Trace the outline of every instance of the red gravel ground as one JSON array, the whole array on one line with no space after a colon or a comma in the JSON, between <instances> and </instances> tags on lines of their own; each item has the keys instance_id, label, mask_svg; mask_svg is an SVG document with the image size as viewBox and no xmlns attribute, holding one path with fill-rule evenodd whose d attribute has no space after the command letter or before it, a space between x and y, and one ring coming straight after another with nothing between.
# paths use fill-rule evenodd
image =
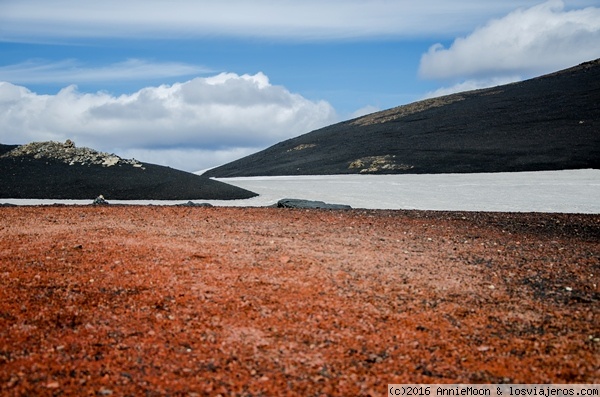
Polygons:
<instances>
[{"instance_id":1,"label":"red gravel ground","mask_svg":"<svg viewBox=\"0 0 600 397\"><path fill-rule=\"evenodd\" d=\"M600 215L473 213L407 211L332 211L261 208L197 208L140 206L0 207L0 394L4 396L31 395L82 396L247 396L270 395L332 396L385 395L387 383L591 383L600 381Z\"/></svg>"}]
</instances>

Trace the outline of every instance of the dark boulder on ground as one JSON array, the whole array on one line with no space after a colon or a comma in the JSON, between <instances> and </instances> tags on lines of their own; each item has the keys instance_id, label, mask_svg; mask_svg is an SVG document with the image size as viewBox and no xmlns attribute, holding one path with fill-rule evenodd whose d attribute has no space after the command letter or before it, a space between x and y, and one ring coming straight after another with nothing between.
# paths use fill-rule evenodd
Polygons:
<instances>
[{"instance_id":1,"label":"dark boulder on ground","mask_svg":"<svg viewBox=\"0 0 600 397\"><path fill-rule=\"evenodd\" d=\"M207 207L205 208L213 207L213 205L209 203L198 203L190 201L187 202L182 204L177 204L177 206L184 207Z\"/></svg>"},{"instance_id":2,"label":"dark boulder on ground","mask_svg":"<svg viewBox=\"0 0 600 397\"><path fill-rule=\"evenodd\" d=\"M35 142L21 146L11 145L0 145L0 198L33 199L92 199L101 195L108 200L191 200L195 199L216 200L247 199L257 195L253 192L201 176L167 167L121 158L115 155L96 151L88 148L77 148L71 140L64 143L52 142Z\"/></svg>"},{"instance_id":3,"label":"dark boulder on ground","mask_svg":"<svg viewBox=\"0 0 600 397\"><path fill-rule=\"evenodd\" d=\"M348 174L397 174L502 172L600 168L600 60L594 60L569 69L522 82L420 101L333 125L280 143L254 154L208 171L205 175L212 177Z\"/></svg>"},{"instance_id":4,"label":"dark boulder on ground","mask_svg":"<svg viewBox=\"0 0 600 397\"><path fill-rule=\"evenodd\" d=\"M279 208L286 208L309 209L324 209L341 210L345 210L352 209L352 207L348 205L338 204L331 204L320 201L316 201L300 199L294 199L286 198L278 201L277 206Z\"/></svg>"}]
</instances>

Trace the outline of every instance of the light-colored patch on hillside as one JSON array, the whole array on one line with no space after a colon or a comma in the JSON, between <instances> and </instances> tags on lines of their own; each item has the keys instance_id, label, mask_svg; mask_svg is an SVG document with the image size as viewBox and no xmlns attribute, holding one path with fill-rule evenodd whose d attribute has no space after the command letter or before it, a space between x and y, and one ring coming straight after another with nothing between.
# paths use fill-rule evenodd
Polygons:
<instances>
[{"instance_id":1,"label":"light-colored patch on hillside","mask_svg":"<svg viewBox=\"0 0 600 397\"><path fill-rule=\"evenodd\" d=\"M480 94L483 96L496 95L504 92L504 90L491 90L493 91L483 92Z\"/></svg>"},{"instance_id":2,"label":"light-colored patch on hillside","mask_svg":"<svg viewBox=\"0 0 600 397\"><path fill-rule=\"evenodd\" d=\"M396 155L383 155L379 156L369 156L360 158L350 163L348 169L360 169L359 173L372 173L386 171L408 170L414 168L414 166L404 164L395 162Z\"/></svg>"},{"instance_id":3,"label":"light-colored patch on hillside","mask_svg":"<svg viewBox=\"0 0 600 397\"><path fill-rule=\"evenodd\" d=\"M287 152L304 150L307 149L312 148L318 146L315 144L301 144L293 148L287 150Z\"/></svg>"},{"instance_id":4,"label":"light-colored patch on hillside","mask_svg":"<svg viewBox=\"0 0 600 397\"><path fill-rule=\"evenodd\" d=\"M457 94L428 99L401 106L387 110L371 114L358 119L350 124L363 126L375 124L379 124L389 122L397 119L403 117L429 109L443 106L466 99L462 96Z\"/></svg>"}]
</instances>

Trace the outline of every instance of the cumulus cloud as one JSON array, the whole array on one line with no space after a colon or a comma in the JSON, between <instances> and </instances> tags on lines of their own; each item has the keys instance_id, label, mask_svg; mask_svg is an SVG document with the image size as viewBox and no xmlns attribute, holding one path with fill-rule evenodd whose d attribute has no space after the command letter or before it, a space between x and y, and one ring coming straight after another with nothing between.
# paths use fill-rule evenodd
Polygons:
<instances>
[{"instance_id":1,"label":"cumulus cloud","mask_svg":"<svg viewBox=\"0 0 600 397\"><path fill-rule=\"evenodd\" d=\"M503 76L532 76L568 67L600 56L600 8L590 7L580 9L566 10L563 2L559 0L552 0L529 8L520 8L499 19L494 19L465 37L458 38L447 48L440 44L433 45L422 57L419 70L420 76L429 79L478 79Z\"/></svg>"},{"instance_id":2,"label":"cumulus cloud","mask_svg":"<svg viewBox=\"0 0 600 397\"><path fill-rule=\"evenodd\" d=\"M321 40L384 36L413 36L458 34L490 17L504 13L517 7L533 5L535 0L507 0L483 3L479 0L422 0L418 2L379 0L313 0L291 1L269 0L233 0L223 1L201 0L192 1L174 0L168 2L151 0L110 0L96 1L60 0L49 2L45 0L20 0L9 2L0 2L0 39L9 40L100 37L192 37L211 35L266 37L277 39ZM594 0L579 0L592 5Z\"/></svg>"},{"instance_id":3,"label":"cumulus cloud","mask_svg":"<svg viewBox=\"0 0 600 397\"><path fill-rule=\"evenodd\" d=\"M219 150L210 150L198 148L146 149L131 148L118 151L119 155L124 158L147 159L152 159L151 163L167 166L200 174L215 166L228 163L251 154L263 148L261 147L236 147L232 148L226 148Z\"/></svg>"},{"instance_id":4,"label":"cumulus cloud","mask_svg":"<svg viewBox=\"0 0 600 397\"><path fill-rule=\"evenodd\" d=\"M136 153L138 160L163 164L191 171L211 167L283 140L335 122L337 117L331 105L324 101L311 101L280 86L272 85L265 74L245 75L224 73L204 78L200 77L181 83L144 88L132 94L115 96L105 92L80 93L75 85L70 85L54 95L40 95L24 87L5 82L0 83L0 143L24 143L32 141L73 139L78 145L116 153L124 157Z\"/></svg>"}]
</instances>

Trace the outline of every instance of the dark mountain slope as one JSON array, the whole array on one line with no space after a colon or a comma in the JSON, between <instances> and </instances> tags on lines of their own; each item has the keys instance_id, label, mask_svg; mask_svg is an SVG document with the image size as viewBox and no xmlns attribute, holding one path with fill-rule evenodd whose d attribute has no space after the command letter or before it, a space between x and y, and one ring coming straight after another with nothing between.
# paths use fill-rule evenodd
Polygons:
<instances>
[{"instance_id":1,"label":"dark mountain slope","mask_svg":"<svg viewBox=\"0 0 600 397\"><path fill-rule=\"evenodd\" d=\"M85 148L75 148L71 141L70 145L54 142L39 142L21 146L9 145L0 145L0 198L75 199L93 199L102 194L107 200L145 199L149 200L234 199L243 199L256 196L255 193L201 176L167 167L124 159Z\"/></svg>"},{"instance_id":2,"label":"dark mountain slope","mask_svg":"<svg viewBox=\"0 0 600 397\"><path fill-rule=\"evenodd\" d=\"M205 175L213 177L272 175L300 175L374 173L468 173L600 168L600 60L594 60L569 69L522 82L421 101L330 126L277 144L260 152L208 171Z\"/></svg>"}]
</instances>

